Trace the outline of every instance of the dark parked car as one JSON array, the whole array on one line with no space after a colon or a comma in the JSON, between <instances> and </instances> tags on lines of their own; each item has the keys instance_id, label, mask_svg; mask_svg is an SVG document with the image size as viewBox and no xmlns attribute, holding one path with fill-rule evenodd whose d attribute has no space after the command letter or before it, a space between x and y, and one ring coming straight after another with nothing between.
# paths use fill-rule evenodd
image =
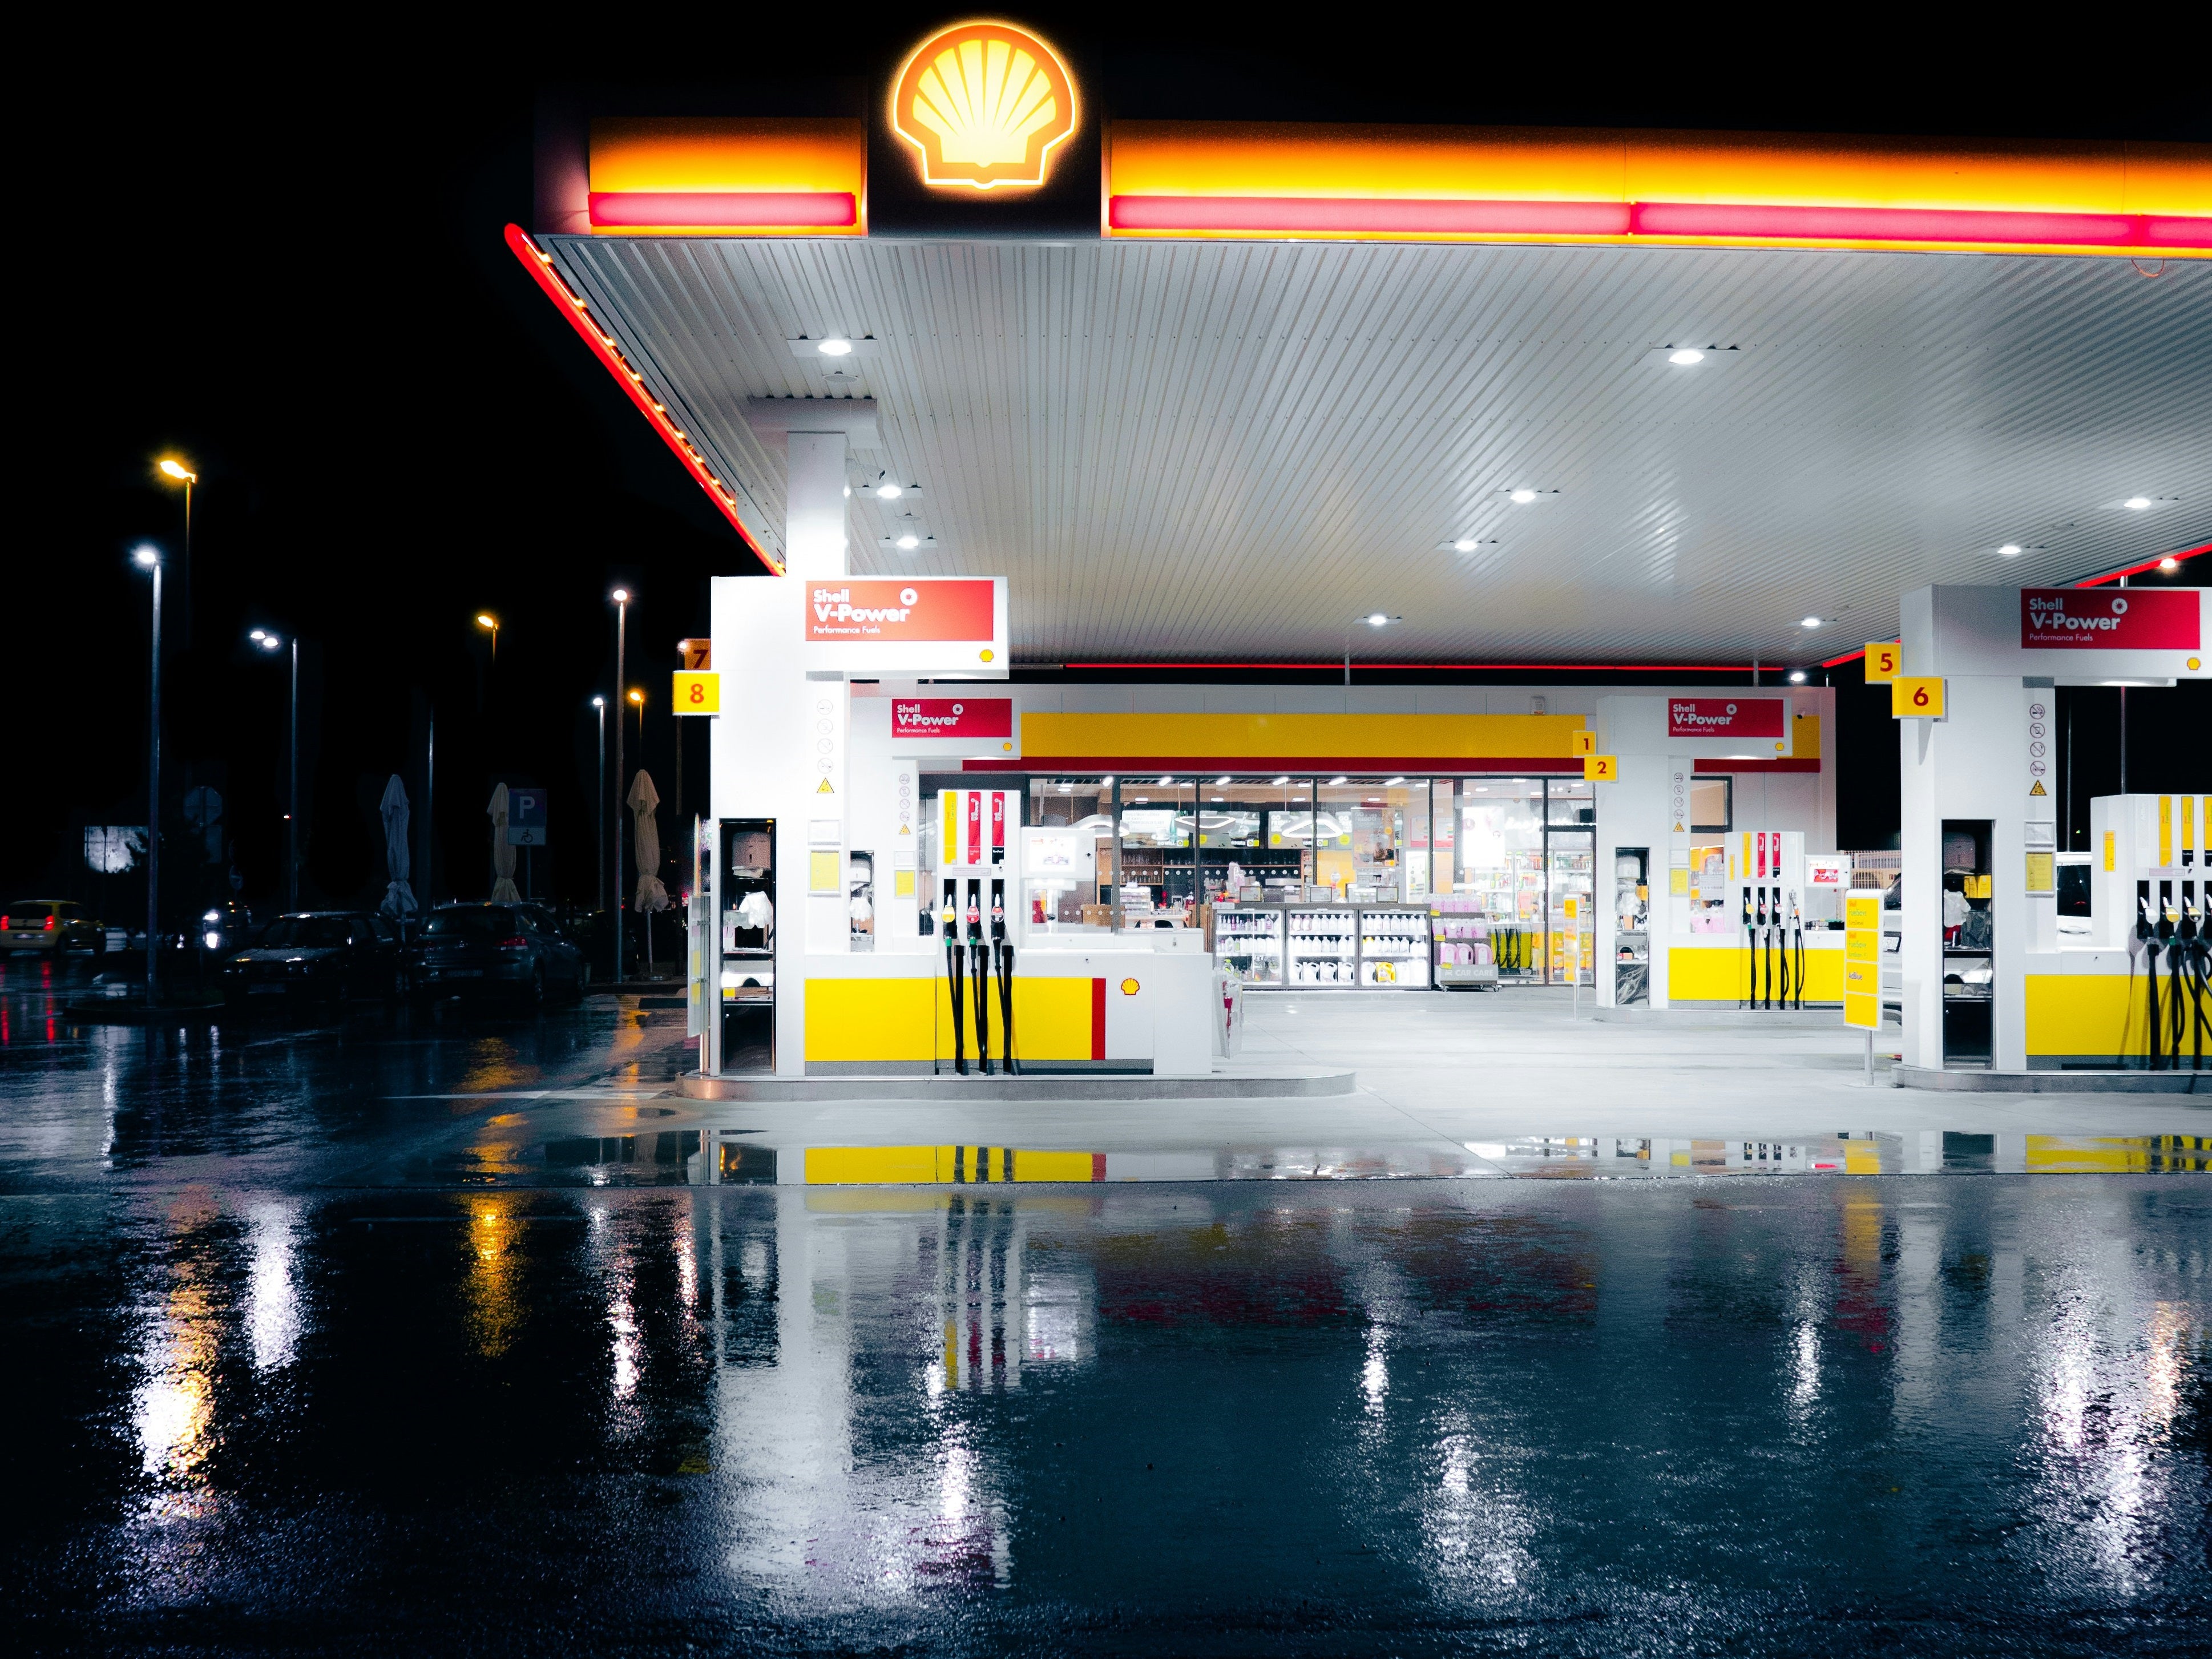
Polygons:
<instances>
[{"instance_id":1,"label":"dark parked car","mask_svg":"<svg viewBox=\"0 0 2212 1659\"><path fill-rule=\"evenodd\" d=\"M7 905L0 915L0 951L35 951L56 953L77 948L103 955L107 946L106 925L84 915L81 907L70 902L46 900L21 900Z\"/></svg>"},{"instance_id":2,"label":"dark parked car","mask_svg":"<svg viewBox=\"0 0 2212 1659\"><path fill-rule=\"evenodd\" d=\"M388 919L371 913L308 913L280 915L249 947L232 953L221 963L220 978L226 1002L235 1008L263 1001L295 1006L309 1001L389 1000L404 994L405 980L396 929Z\"/></svg>"},{"instance_id":3,"label":"dark parked car","mask_svg":"<svg viewBox=\"0 0 2212 1659\"><path fill-rule=\"evenodd\" d=\"M582 952L544 908L526 902L449 905L432 911L418 943L413 979L416 990L432 998L497 996L538 1006L554 997L577 998L589 980Z\"/></svg>"},{"instance_id":4,"label":"dark parked car","mask_svg":"<svg viewBox=\"0 0 2212 1659\"><path fill-rule=\"evenodd\" d=\"M235 900L210 906L203 913L189 944L217 954L252 944L253 922L249 907Z\"/></svg>"}]
</instances>

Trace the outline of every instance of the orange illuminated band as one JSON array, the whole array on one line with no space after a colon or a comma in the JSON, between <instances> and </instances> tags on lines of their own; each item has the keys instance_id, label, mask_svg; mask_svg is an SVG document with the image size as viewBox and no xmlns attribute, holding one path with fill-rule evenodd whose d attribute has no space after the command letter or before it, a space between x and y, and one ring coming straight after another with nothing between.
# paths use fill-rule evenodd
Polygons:
<instances>
[{"instance_id":1,"label":"orange illuminated band","mask_svg":"<svg viewBox=\"0 0 2212 1659\"><path fill-rule=\"evenodd\" d=\"M587 302L571 290L554 270L550 260L519 227L511 223L505 229L505 241L538 286L555 304L688 471L702 487L748 548L772 574L783 575L783 567L762 547L740 519L734 494L714 472L696 445L671 419L665 405L646 390L642 375L628 362L614 337L594 322Z\"/></svg>"},{"instance_id":2,"label":"orange illuminated band","mask_svg":"<svg viewBox=\"0 0 2212 1659\"><path fill-rule=\"evenodd\" d=\"M587 222L594 234L856 235L866 234L866 134L864 122L847 118L597 118L590 125Z\"/></svg>"},{"instance_id":3,"label":"orange illuminated band","mask_svg":"<svg viewBox=\"0 0 2212 1659\"><path fill-rule=\"evenodd\" d=\"M1108 133L1108 236L1569 242L1632 245L1832 246L2203 257L2212 254L2212 147L2168 143L2003 143L1804 136L1124 121Z\"/></svg>"},{"instance_id":4,"label":"orange illuminated band","mask_svg":"<svg viewBox=\"0 0 2212 1659\"><path fill-rule=\"evenodd\" d=\"M1056 149L1074 134L1078 122L1077 94L1073 76L1054 48L1029 31L997 21L973 21L941 30L914 48L894 80L888 117L893 131L915 150L922 181L931 187L982 191L1040 187L1048 178Z\"/></svg>"}]
</instances>

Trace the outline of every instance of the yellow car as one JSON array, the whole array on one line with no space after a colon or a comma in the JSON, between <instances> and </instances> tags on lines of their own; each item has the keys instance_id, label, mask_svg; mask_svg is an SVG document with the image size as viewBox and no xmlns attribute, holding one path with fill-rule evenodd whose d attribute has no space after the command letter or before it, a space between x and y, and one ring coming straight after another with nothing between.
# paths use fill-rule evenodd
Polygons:
<instances>
[{"instance_id":1,"label":"yellow car","mask_svg":"<svg viewBox=\"0 0 2212 1659\"><path fill-rule=\"evenodd\" d=\"M0 910L0 951L30 951L58 952L69 950L87 950L98 956L106 951L106 928L101 921L84 915L80 906L70 902L46 900L19 900Z\"/></svg>"}]
</instances>

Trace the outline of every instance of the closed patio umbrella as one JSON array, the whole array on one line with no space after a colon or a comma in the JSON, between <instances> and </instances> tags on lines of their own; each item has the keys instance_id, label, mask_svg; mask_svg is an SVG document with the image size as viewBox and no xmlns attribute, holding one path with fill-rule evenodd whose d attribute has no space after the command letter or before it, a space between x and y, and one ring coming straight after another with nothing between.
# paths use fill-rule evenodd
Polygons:
<instances>
[{"instance_id":1,"label":"closed patio umbrella","mask_svg":"<svg viewBox=\"0 0 2212 1659\"><path fill-rule=\"evenodd\" d=\"M492 859L495 878L490 895L492 902L516 902L521 896L512 878L515 866L515 850L507 842L509 809L507 787L502 781L494 788L487 810L491 821Z\"/></svg>"},{"instance_id":2,"label":"closed patio umbrella","mask_svg":"<svg viewBox=\"0 0 2212 1659\"><path fill-rule=\"evenodd\" d=\"M672 907L663 882L655 872L661 860L655 814L660 799L647 771L639 769L625 801L634 816L634 855L639 877L632 906L641 916ZM646 951L648 968L653 963L651 923L645 924Z\"/></svg>"},{"instance_id":3,"label":"closed patio umbrella","mask_svg":"<svg viewBox=\"0 0 2212 1659\"><path fill-rule=\"evenodd\" d=\"M410 915L419 908L408 881L410 868L408 837L410 807L401 780L396 773L391 777L380 799L379 810L386 841L388 885L380 909L396 917Z\"/></svg>"}]
</instances>

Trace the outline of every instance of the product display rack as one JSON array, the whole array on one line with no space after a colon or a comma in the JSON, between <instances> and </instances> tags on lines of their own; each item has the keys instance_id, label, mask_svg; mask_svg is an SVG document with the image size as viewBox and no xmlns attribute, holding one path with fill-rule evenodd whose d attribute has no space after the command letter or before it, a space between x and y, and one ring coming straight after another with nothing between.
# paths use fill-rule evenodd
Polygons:
<instances>
[{"instance_id":1,"label":"product display rack","mask_svg":"<svg viewBox=\"0 0 2212 1659\"><path fill-rule=\"evenodd\" d=\"M1326 905L1261 903L1216 907L1214 959L1243 973L1248 988L1428 989L1433 981L1426 906L1398 904Z\"/></svg>"},{"instance_id":2,"label":"product display rack","mask_svg":"<svg viewBox=\"0 0 2212 1659\"><path fill-rule=\"evenodd\" d=\"M1248 988L1279 988L1284 982L1285 964L1284 950L1285 909L1275 906L1217 906L1214 914L1214 954L1217 961L1240 972Z\"/></svg>"}]
</instances>

